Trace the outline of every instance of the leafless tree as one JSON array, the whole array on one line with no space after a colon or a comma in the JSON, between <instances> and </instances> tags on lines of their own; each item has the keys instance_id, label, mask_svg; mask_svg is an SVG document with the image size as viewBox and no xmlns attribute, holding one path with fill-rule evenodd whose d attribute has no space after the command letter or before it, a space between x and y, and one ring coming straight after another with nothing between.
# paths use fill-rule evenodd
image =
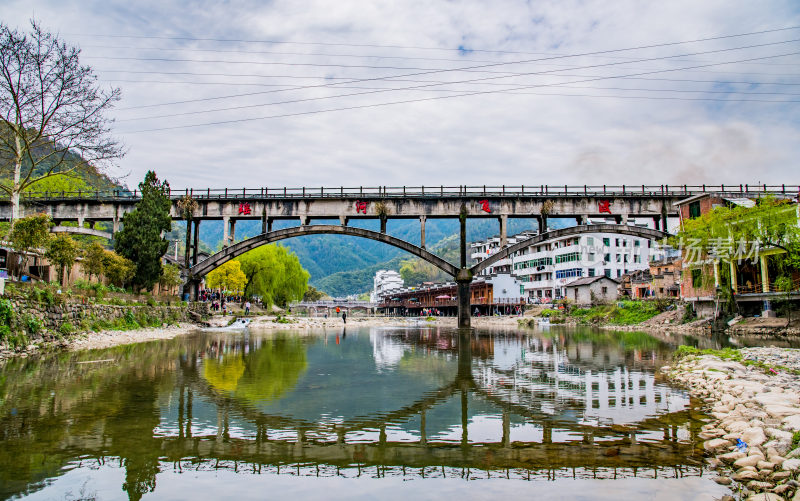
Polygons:
<instances>
[{"instance_id":1,"label":"leafless tree","mask_svg":"<svg viewBox=\"0 0 800 501\"><path fill-rule=\"evenodd\" d=\"M71 172L89 164L99 168L124 155L124 149L119 141L112 137L110 128L113 121L105 115L121 97L119 88L101 89L92 68L79 64L80 49L70 46L55 35L45 32L35 21L31 21L31 33L22 33L0 23L0 189L10 196L13 222L20 217L20 194L29 186L42 179L58 174Z\"/></svg>"}]
</instances>

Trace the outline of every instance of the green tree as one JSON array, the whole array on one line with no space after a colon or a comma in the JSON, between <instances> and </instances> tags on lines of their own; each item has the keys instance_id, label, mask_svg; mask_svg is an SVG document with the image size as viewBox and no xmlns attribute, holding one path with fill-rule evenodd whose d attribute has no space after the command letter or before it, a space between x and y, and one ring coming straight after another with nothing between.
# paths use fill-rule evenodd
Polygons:
<instances>
[{"instance_id":1,"label":"green tree","mask_svg":"<svg viewBox=\"0 0 800 501\"><path fill-rule=\"evenodd\" d=\"M228 291L233 291L238 292L244 290L247 279L241 268L239 261L235 260L231 260L211 271L206 277L206 282L207 286L213 289L219 288Z\"/></svg>"},{"instance_id":2,"label":"green tree","mask_svg":"<svg viewBox=\"0 0 800 501\"><path fill-rule=\"evenodd\" d=\"M67 193L72 193L82 191L93 191L92 187L84 180L76 175L59 173L52 176L43 178L25 188L22 192L37 195L43 195L47 194L54 195L62 192Z\"/></svg>"},{"instance_id":3,"label":"green tree","mask_svg":"<svg viewBox=\"0 0 800 501\"><path fill-rule=\"evenodd\" d=\"M303 295L303 301L307 301L311 302L318 301L327 296L324 292L320 291L313 286L309 285L306 291Z\"/></svg>"},{"instance_id":4,"label":"green tree","mask_svg":"<svg viewBox=\"0 0 800 501\"><path fill-rule=\"evenodd\" d=\"M120 287L125 287L133 277L136 269L135 263L121 256L115 252L106 250L104 256L103 261L104 273L107 279L114 285Z\"/></svg>"},{"instance_id":5,"label":"green tree","mask_svg":"<svg viewBox=\"0 0 800 501\"><path fill-rule=\"evenodd\" d=\"M264 304L268 306L274 304L285 306L289 301L301 299L307 290L309 273L303 269L296 255L288 251L285 247L273 244L259 247L240 256L235 260L241 263L241 268L248 279L243 290L247 296L260 295Z\"/></svg>"},{"instance_id":6,"label":"green tree","mask_svg":"<svg viewBox=\"0 0 800 501\"><path fill-rule=\"evenodd\" d=\"M59 234L50 240L45 256L51 263L58 266L59 272L59 282L64 286L65 280L68 276L69 270L72 266L77 258L80 254L80 250L77 243L69 236L65 234Z\"/></svg>"},{"instance_id":7,"label":"green tree","mask_svg":"<svg viewBox=\"0 0 800 501\"><path fill-rule=\"evenodd\" d=\"M37 214L18 220L11 230L9 237L12 246L17 252L24 253L32 252L37 253L39 249L44 248L49 241L50 218L45 214Z\"/></svg>"},{"instance_id":8,"label":"green tree","mask_svg":"<svg viewBox=\"0 0 800 501\"><path fill-rule=\"evenodd\" d=\"M172 222L170 214L169 184L165 181L160 182L154 171L148 171L143 182L138 185L143 196L133 211L124 215L122 220L123 228L115 236L115 250L122 256L132 261L137 266L132 282L136 290L151 289L163 274L161 260L170 244L161 234L170 231Z\"/></svg>"},{"instance_id":9,"label":"green tree","mask_svg":"<svg viewBox=\"0 0 800 501\"><path fill-rule=\"evenodd\" d=\"M105 267L105 259L106 251L100 243L95 241L88 245L84 251L84 258L82 262L82 267L88 276L90 282L93 275L99 279L100 275L103 274Z\"/></svg>"},{"instance_id":10,"label":"green tree","mask_svg":"<svg viewBox=\"0 0 800 501\"><path fill-rule=\"evenodd\" d=\"M0 23L0 136L0 175L10 181L0 186L10 196L12 226L19 217L20 195L26 188L45 178L76 169L89 162L96 164L122 157L125 151L110 135L111 120L105 115L120 98L120 89L101 90L91 68L80 64L80 49L70 46L55 35L44 32L33 20L31 33L21 33Z\"/></svg>"},{"instance_id":11,"label":"green tree","mask_svg":"<svg viewBox=\"0 0 800 501\"><path fill-rule=\"evenodd\" d=\"M162 268L162 275L158 283L164 288L168 288L180 285L182 283L180 271L179 267L173 264L165 264Z\"/></svg>"}]
</instances>

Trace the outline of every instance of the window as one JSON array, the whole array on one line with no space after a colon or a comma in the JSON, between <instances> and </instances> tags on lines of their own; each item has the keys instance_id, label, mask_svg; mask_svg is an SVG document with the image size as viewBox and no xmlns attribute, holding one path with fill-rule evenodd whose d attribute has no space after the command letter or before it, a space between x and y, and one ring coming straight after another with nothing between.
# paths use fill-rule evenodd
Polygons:
<instances>
[{"instance_id":1,"label":"window","mask_svg":"<svg viewBox=\"0 0 800 501\"><path fill-rule=\"evenodd\" d=\"M579 245L580 243L580 239L578 238L574 238L573 243L573 245Z\"/></svg>"},{"instance_id":2,"label":"window","mask_svg":"<svg viewBox=\"0 0 800 501\"><path fill-rule=\"evenodd\" d=\"M634 247L640 247L640 241L638 240L634 240Z\"/></svg>"},{"instance_id":3,"label":"window","mask_svg":"<svg viewBox=\"0 0 800 501\"><path fill-rule=\"evenodd\" d=\"M619 238L615 238L615 245L616 247L620 247L620 240Z\"/></svg>"},{"instance_id":4,"label":"window","mask_svg":"<svg viewBox=\"0 0 800 501\"><path fill-rule=\"evenodd\" d=\"M589 262L593 262L595 259L595 254L593 252L589 252L591 253L588 253L588 258Z\"/></svg>"},{"instance_id":5,"label":"window","mask_svg":"<svg viewBox=\"0 0 800 501\"><path fill-rule=\"evenodd\" d=\"M639 255L634 255L634 263L641 263L641 256Z\"/></svg>"},{"instance_id":6,"label":"window","mask_svg":"<svg viewBox=\"0 0 800 501\"><path fill-rule=\"evenodd\" d=\"M689 203L689 217L693 219L694 218L700 217L701 213L700 208L700 204L699 200L694 202Z\"/></svg>"},{"instance_id":7,"label":"window","mask_svg":"<svg viewBox=\"0 0 800 501\"><path fill-rule=\"evenodd\" d=\"M602 294L603 296L607 295L608 291L608 287L604 286L601 289Z\"/></svg>"},{"instance_id":8,"label":"window","mask_svg":"<svg viewBox=\"0 0 800 501\"><path fill-rule=\"evenodd\" d=\"M555 256L555 263L559 263L566 262L576 261L580 260L581 253L577 252L573 252L565 254Z\"/></svg>"},{"instance_id":9,"label":"window","mask_svg":"<svg viewBox=\"0 0 800 501\"><path fill-rule=\"evenodd\" d=\"M624 256L623 254L623 262L626 263L629 261L629 257L626 253Z\"/></svg>"},{"instance_id":10,"label":"window","mask_svg":"<svg viewBox=\"0 0 800 501\"><path fill-rule=\"evenodd\" d=\"M593 237L587 237L586 242L588 247L589 246L593 246L594 244L594 242Z\"/></svg>"},{"instance_id":11,"label":"window","mask_svg":"<svg viewBox=\"0 0 800 501\"><path fill-rule=\"evenodd\" d=\"M610 278L611 276L611 270L609 269L604 269L604 276Z\"/></svg>"},{"instance_id":12,"label":"window","mask_svg":"<svg viewBox=\"0 0 800 501\"><path fill-rule=\"evenodd\" d=\"M594 277L595 275L595 269L593 268L589 268L588 271L588 276L590 277Z\"/></svg>"},{"instance_id":13,"label":"window","mask_svg":"<svg viewBox=\"0 0 800 501\"><path fill-rule=\"evenodd\" d=\"M617 263L621 263L622 261L622 255L618 254L616 254L616 261Z\"/></svg>"},{"instance_id":14,"label":"window","mask_svg":"<svg viewBox=\"0 0 800 501\"><path fill-rule=\"evenodd\" d=\"M619 270L618 268L617 273L617 278L620 278L622 274L622 270Z\"/></svg>"},{"instance_id":15,"label":"window","mask_svg":"<svg viewBox=\"0 0 800 501\"><path fill-rule=\"evenodd\" d=\"M610 238L603 238L603 245L607 247L610 246Z\"/></svg>"},{"instance_id":16,"label":"window","mask_svg":"<svg viewBox=\"0 0 800 501\"><path fill-rule=\"evenodd\" d=\"M571 268L573 269L559 270L556 271L556 277L557 279L561 278L580 277L582 276L582 268Z\"/></svg>"},{"instance_id":17,"label":"window","mask_svg":"<svg viewBox=\"0 0 800 501\"><path fill-rule=\"evenodd\" d=\"M604 262L607 263L611 262L611 258L609 253L605 253L607 254L604 254Z\"/></svg>"}]
</instances>

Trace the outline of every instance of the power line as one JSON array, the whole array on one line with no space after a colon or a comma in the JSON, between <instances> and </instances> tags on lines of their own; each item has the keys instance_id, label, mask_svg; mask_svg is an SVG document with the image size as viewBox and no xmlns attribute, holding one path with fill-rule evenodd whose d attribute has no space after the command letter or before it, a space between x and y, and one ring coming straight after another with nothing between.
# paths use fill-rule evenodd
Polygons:
<instances>
[{"instance_id":1,"label":"power line","mask_svg":"<svg viewBox=\"0 0 800 501\"><path fill-rule=\"evenodd\" d=\"M538 55L542 53L518 51L498 50L479 49L428 47L420 46L409 46L385 44L359 44L332 42L305 42L263 39L259 40L192 37L177 37L145 35L95 34L67 33L68 36L82 36L100 38L118 38L164 40L197 41L206 41L228 43L257 43L295 45L330 46L382 48L443 51L465 53L473 52L507 54L523 54ZM639 47L640 48L650 48L718 40L780 32L800 29L800 25L744 33L703 38L677 42L671 42ZM619 49L615 50L602 52L615 52L635 49Z\"/></svg>"},{"instance_id":2,"label":"power line","mask_svg":"<svg viewBox=\"0 0 800 501\"><path fill-rule=\"evenodd\" d=\"M689 56L709 54L754 48L788 43L800 41L800 39L728 48L669 56L664 56L652 58L647 58L623 62L616 62L574 67L569 70L589 69L662 60ZM320 88L331 87L343 84L358 83L381 80L386 80L391 77L375 77L364 79L357 79L345 82L338 82L297 87L286 89L277 89L213 98L203 98L203 100L224 99L235 97L240 97L314 88ZM457 82L452 83L461 83L512 77L540 75L568 71L563 69L535 72L519 73L503 76ZM442 70L434 70L403 75L401 77L424 75L454 71L464 71L461 69L446 69ZM154 105L143 105L139 108L147 107L162 106L169 104L185 104L196 100L183 100L185 101ZM687 68L699 68L718 65L714 63ZM477 66L478 68L503 64L515 64L513 63L497 63L497 64ZM401 88L397 90L406 90L406 88ZM477 67L469 67L473 69ZM434 83L433 85L441 85Z\"/></svg>"},{"instance_id":3,"label":"power line","mask_svg":"<svg viewBox=\"0 0 800 501\"><path fill-rule=\"evenodd\" d=\"M202 127L213 125L225 125L233 123L242 123L269 119L318 114L337 111L344 111L411 103L433 101L461 97L499 93L549 86L547 83L538 85L522 86L515 89L477 91L450 96L438 96L381 103L375 103L322 110L316 110L258 117L235 119L197 124L146 129L131 131L126 133L138 133ZM754 58L717 64L731 64L741 62L774 58L800 54L800 52L793 52L784 54ZM687 68L661 70L633 75L634 76L646 74L676 71L680 71ZM570 83L580 83L621 77L615 76L601 77L579 82L567 82ZM784 103L792 101L775 101L775 103ZM710 66L715 64L702 65Z\"/></svg>"}]
</instances>

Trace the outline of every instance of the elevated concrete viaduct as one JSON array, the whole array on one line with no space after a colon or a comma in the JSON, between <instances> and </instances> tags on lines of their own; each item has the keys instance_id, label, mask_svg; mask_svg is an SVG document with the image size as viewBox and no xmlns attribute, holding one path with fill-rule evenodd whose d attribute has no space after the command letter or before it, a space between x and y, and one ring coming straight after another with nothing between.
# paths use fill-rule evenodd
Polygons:
<instances>
[{"instance_id":1,"label":"elevated concrete viaduct","mask_svg":"<svg viewBox=\"0 0 800 501\"><path fill-rule=\"evenodd\" d=\"M469 285L474 275L495 262L527 246L546 239L589 231L613 231L649 238L662 238L667 230L667 218L678 216L677 201L703 193L717 193L730 198L752 198L771 194L779 197L796 196L800 191L800 186L775 185L679 186L660 185L618 186L540 186L504 186L311 188L190 189L171 192L173 218L181 221L184 217L177 204L182 197L191 196L198 204L187 222L187 234L193 234L194 242L187 251L187 291L195 290L200 279L213 268L257 246L295 236L324 233L349 235L372 239L396 246L429 262L455 277L459 292L459 326L469 327ZM140 197L135 192L117 191L107 192L53 193L22 198L21 214L46 213L58 224L54 231L77 232L106 236L106 232L83 227L98 222L112 222L112 233L118 230L124 214L133 210ZM532 218L537 220L541 234L530 242L521 242L497 254L471 269L467 267L466 222L467 218L497 218L502 248L506 245L508 218ZM426 221L431 218L459 218L461 253L459 266L455 266L426 251ZM223 251L198 264L199 225L201 221L223 221L225 247ZM419 246L385 234L388 219L419 219L421 236ZM260 220L262 234L234 245L236 223L240 220ZM573 218L578 227L547 232L549 218ZM356 219L376 219L380 221L380 232L349 227L347 223ZM279 220L297 220L299 227L273 231L273 223ZM581 229L590 222L590 218L612 218L617 224L591 225L591 229ZM11 210L8 201L0 201L0 220L10 220ZM642 229L628 224L642 219L652 222L655 229ZM312 220L339 221L339 225L311 224ZM76 221L79 228L60 226L62 221Z\"/></svg>"}]
</instances>

